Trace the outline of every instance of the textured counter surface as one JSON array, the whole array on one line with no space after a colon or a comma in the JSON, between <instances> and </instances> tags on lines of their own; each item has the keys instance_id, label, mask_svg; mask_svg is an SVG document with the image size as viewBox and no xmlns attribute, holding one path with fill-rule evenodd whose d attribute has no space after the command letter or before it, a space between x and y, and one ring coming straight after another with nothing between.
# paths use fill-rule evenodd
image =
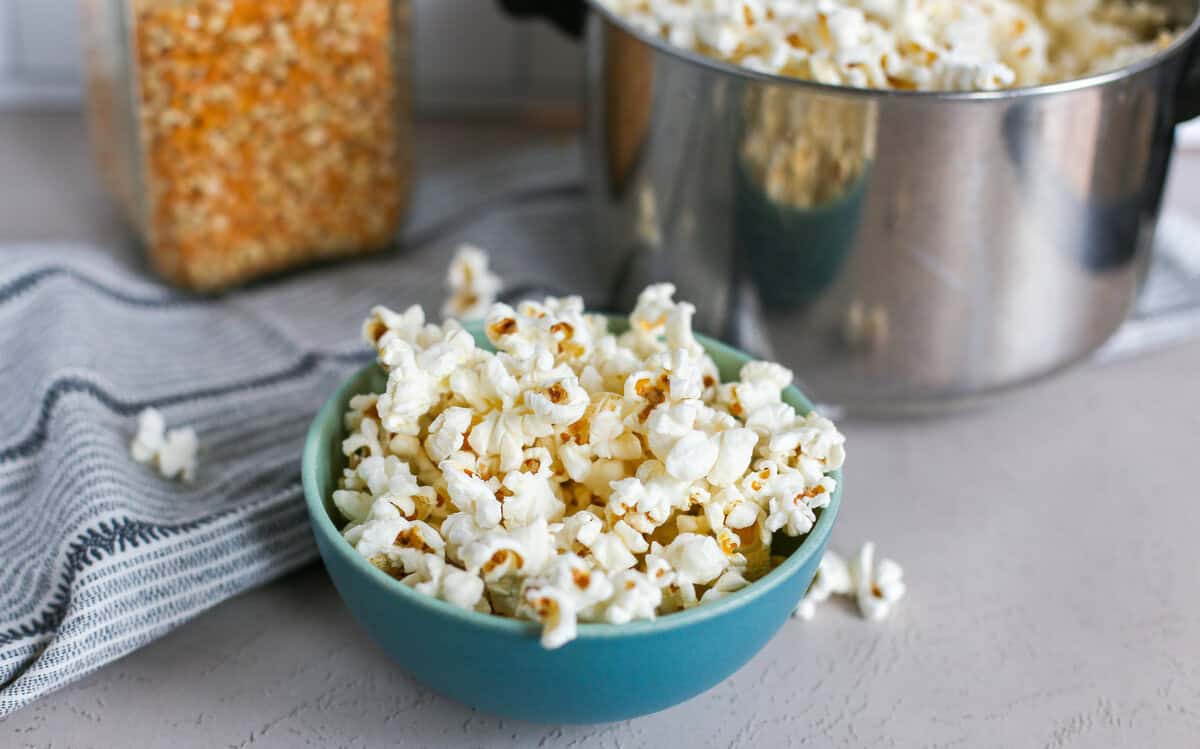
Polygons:
<instances>
[{"instance_id":1,"label":"textured counter surface","mask_svg":"<svg viewBox=\"0 0 1200 749\"><path fill-rule=\"evenodd\" d=\"M422 689L388 661L347 615L318 564L212 609L156 643L0 721L0 747L358 747L923 746L1008 747L1187 746L1200 729L1200 543L1200 494L1192 477L1200 424L1200 345L1191 344L1103 366L1087 366L978 410L932 421L846 422L850 453L844 509L831 543L846 552L868 537L905 565L910 591L893 620L871 625L837 602L820 609L814 622L791 621L761 654L733 678L705 695L663 713L616 725L556 727L516 723L477 713ZM90 167L80 122L72 116L1 115L0 140L0 240L104 241L120 235ZM461 161L537 140L516 130L424 125L418 140L426 169ZM1200 210L1200 160L1189 154L1177 164L1168 204Z\"/></svg>"}]
</instances>

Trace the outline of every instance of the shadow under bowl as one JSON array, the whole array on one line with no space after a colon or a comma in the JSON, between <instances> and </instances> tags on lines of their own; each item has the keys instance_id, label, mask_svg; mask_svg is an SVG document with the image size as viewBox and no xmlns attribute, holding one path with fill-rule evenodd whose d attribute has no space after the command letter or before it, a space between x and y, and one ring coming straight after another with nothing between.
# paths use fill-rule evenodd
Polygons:
<instances>
[{"instance_id":1,"label":"shadow under bowl","mask_svg":"<svg viewBox=\"0 0 1200 749\"><path fill-rule=\"evenodd\" d=\"M412 676L442 694L479 710L516 719L547 723L588 723L621 720L662 710L700 693L723 681L753 657L783 625L813 579L841 503L841 473L833 473L839 485L811 532L800 541L772 551L789 555L779 567L740 591L686 611L621 625L580 623L577 639L556 650L544 650L539 643L540 624L465 610L413 590L369 563L341 537L330 497L345 464L343 415L353 394L382 391L386 379L374 363L350 377L319 410L308 433L302 459L304 494L319 552L342 600L374 640ZM750 357L719 342L696 336L719 367L722 380L732 379ZM784 399L802 413L811 410L810 402L795 388L788 388ZM489 346L480 326L467 326L481 346Z\"/></svg>"}]
</instances>

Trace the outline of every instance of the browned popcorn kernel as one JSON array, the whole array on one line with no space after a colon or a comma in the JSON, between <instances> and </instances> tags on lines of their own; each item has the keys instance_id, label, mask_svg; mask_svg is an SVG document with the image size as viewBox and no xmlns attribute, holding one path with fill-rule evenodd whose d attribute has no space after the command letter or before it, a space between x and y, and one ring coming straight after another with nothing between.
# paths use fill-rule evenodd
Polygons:
<instances>
[{"instance_id":1,"label":"browned popcorn kernel","mask_svg":"<svg viewBox=\"0 0 1200 749\"><path fill-rule=\"evenodd\" d=\"M518 324L516 320L512 318L505 318L491 325L488 330L488 337L493 340L516 332Z\"/></svg>"}]
</instances>

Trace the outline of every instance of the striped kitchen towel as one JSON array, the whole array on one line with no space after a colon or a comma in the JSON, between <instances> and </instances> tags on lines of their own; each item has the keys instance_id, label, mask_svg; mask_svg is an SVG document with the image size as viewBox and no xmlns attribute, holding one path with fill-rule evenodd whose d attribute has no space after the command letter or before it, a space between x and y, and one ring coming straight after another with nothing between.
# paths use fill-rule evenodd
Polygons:
<instances>
[{"instance_id":1,"label":"striped kitchen towel","mask_svg":"<svg viewBox=\"0 0 1200 749\"><path fill-rule=\"evenodd\" d=\"M439 306L449 252L462 240L487 246L502 277L529 284L548 283L585 291L595 282L577 260L582 247L579 166L574 149L564 144L425 178L418 189L408 227L394 251L324 267L216 297L189 296L162 285L143 269L135 253L123 248L44 246L0 247L0 586L0 716L137 648L224 599L315 559L299 484L299 454L312 415L342 379L371 358L357 338L361 320L373 304ZM169 427L192 425L200 439L199 471L191 485L166 480L128 456L138 412L150 405L162 411Z\"/></svg>"}]
</instances>

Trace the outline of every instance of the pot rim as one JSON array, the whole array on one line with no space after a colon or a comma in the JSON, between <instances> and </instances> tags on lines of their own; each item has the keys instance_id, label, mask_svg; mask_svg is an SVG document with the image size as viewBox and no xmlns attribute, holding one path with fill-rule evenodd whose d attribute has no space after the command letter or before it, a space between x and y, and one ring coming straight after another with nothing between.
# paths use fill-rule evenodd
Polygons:
<instances>
[{"instance_id":1,"label":"pot rim","mask_svg":"<svg viewBox=\"0 0 1200 749\"><path fill-rule=\"evenodd\" d=\"M988 91L920 91L889 89L872 89L821 83L804 79L756 71L673 45L661 38L652 36L634 27L607 7L602 0L586 0L591 9L606 21L658 51L688 63L719 73L755 82L811 89L814 93L861 98L904 100L996 101L1064 93L1112 84L1159 66L1188 49L1200 34L1200 6L1196 10L1191 21L1166 48L1151 56L1117 69L1059 82Z\"/></svg>"}]
</instances>

